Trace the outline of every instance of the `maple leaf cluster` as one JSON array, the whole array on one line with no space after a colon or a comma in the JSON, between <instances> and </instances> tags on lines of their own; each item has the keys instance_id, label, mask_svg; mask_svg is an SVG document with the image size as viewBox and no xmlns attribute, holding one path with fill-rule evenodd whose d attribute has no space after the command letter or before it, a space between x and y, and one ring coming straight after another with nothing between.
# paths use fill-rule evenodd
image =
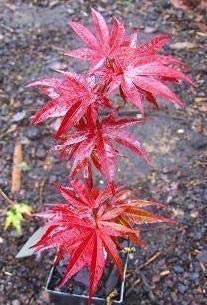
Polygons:
<instances>
[{"instance_id":1,"label":"maple leaf cluster","mask_svg":"<svg viewBox=\"0 0 207 305\"><path fill-rule=\"evenodd\" d=\"M79 180L71 180L71 187L65 187L57 184L57 190L64 197L65 203L57 203L49 210L37 215L48 220L45 226L45 231L35 246L35 249L41 251L46 249L57 248L56 264L65 257L69 257L63 278L57 285L61 287L74 275L84 267L87 266L89 270L90 288L89 293L89 297L93 296L103 273L106 261L105 251L119 271L121 276L123 276L122 262L119 255L119 251L121 247L119 238L125 238L140 246L143 243L140 237L139 226L143 224L148 224L165 222L169 222L169 219L155 215L144 209L150 206L158 206L158 204L150 201L142 200L129 200L128 196L129 192L121 188L112 189L108 187L101 191L95 188L91 188L86 184Z\"/></svg>"},{"instance_id":2,"label":"maple leaf cluster","mask_svg":"<svg viewBox=\"0 0 207 305\"><path fill-rule=\"evenodd\" d=\"M60 122L55 135L56 144L51 149L58 152L60 156L71 162L70 181L70 186L66 187L58 185L57 189L65 199L64 203L55 204L51 209L38 215L47 220L44 233L34 248L39 251L52 248L57 248L57 255L56 264L64 257L69 257L64 276L59 284L63 285L74 275L86 265L88 269L90 285L89 292L90 299L94 294L102 276L107 256L112 260L122 275L122 264L119 254L121 237L130 240L138 245L142 244L140 237L139 226L143 224L165 222L170 220L155 215L144 209L152 205L159 206L153 202L141 200L133 200L127 197L127 192L117 187L115 178L121 145L129 149L150 164L147 152L129 129L130 127L144 122L144 102L148 102L159 108L158 98L162 98L179 106L183 106L182 100L168 87L169 83L193 82L180 71L183 66L181 61L171 56L159 54L163 47L170 39L169 35L159 35L146 42L140 44L137 39L138 33L127 34L123 24L115 17L110 28L101 14L92 9L92 20L94 32L77 22L71 21L70 26L86 46L75 50L69 50L64 54L90 63L86 74L78 74L59 70L60 76L38 80L28 85L28 87L37 87L50 99L33 117L33 123L38 124L50 119L59 118ZM141 115L141 119L135 118L119 117L119 107L112 102L111 96L118 92L124 103L129 102L138 109ZM94 187L93 176L95 167L106 180L106 186L104 190L99 190Z\"/></svg>"}]
</instances>

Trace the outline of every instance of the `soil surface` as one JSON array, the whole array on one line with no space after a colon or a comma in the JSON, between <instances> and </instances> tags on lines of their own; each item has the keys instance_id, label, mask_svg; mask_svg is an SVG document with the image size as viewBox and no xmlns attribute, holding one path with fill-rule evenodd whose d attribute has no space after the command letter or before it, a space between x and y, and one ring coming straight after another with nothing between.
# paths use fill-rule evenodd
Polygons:
<instances>
[{"instance_id":1,"label":"soil surface","mask_svg":"<svg viewBox=\"0 0 207 305\"><path fill-rule=\"evenodd\" d=\"M206 279L207 255L206 237L207 223L206 202L207 204L206 171L207 127L204 123L207 110L205 84L206 63L204 58L206 37L205 8L205 1L189 1L143 0L95 1L15 0L0 0L0 98L1 102L0 113L0 186L11 199L30 204L36 210L41 210L44 203L56 201L53 184L56 180L65 183L69 169L55 157L47 154L51 139L51 126L31 126L30 117L45 101L37 92L23 88L27 83L44 75L52 75L55 69L73 69L78 72L84 70L84 66L69 58L63 56L63 50L80 45L67 24L69 19L81 20L88 24L90 7L96 8L108 18L114 15L121 17L130 28L137 27L141 28L140 37L144 34L151 36L159 32L171 32L174 38L167 51L181 58L187 63L187 70L197 85L196 90L186 86L175 89L187 105L183 111L167 107L165 102L159 112L149 108L145 126L138 127L133 130L143 142L151 157L153 168L149 170L146 165L132 155L121 161L118 176L119 182L132 186L142 197L149 198L165 203L167 208L162 213L170 215L176 219L177 223L169 227L149 228L143 231L143 236L146 240L146 247L137 250L130 262L126 282L125 305L204 305L207 301L207 283ZM0 217L0 304L9 305L39 305L48 304L48 296L43 290L53 259L53 252L42 257L33 257L17 260L15 256L27 239L41 224L35 219L27 219L23 226L23 234L19 238L13 230L4 231L4 217ZM14 147L18 138L23 144L24 169L20 192L11 195L11 177ZM1 210L9 204L0 198Z\"/></svg>"}]
</instances>

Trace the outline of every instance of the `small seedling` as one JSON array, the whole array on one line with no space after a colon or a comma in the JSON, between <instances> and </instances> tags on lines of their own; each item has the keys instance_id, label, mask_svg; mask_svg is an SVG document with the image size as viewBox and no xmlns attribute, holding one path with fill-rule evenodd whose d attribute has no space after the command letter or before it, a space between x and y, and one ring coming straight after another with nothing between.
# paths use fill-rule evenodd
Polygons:
<instances>
[{"instance_id":1,"label":"small seedling","mask_svg":"<svg viewBox=\"0 0 207 305\"><path fill-rule=\"evenodd\" d=\"M152 201L133 199L129 192L117 185L116 178L119 157L121 156L120 145L129 149L150 164L148 154L129 128L137 124L144 124L145 108L146 101L159 110L159 98L162 98L179 107L184 105L176 94L168 87L169 83L193 82L181 71L183 64L179 59L160 53L164 46L170 41L171 37L165 34L158 35L144 43L138 43L136 30L130 34L126 32L124 25L115 17L110 28L103 17L99 12L92 10L93 32L83 25L71 20L70 25L74 31L85 44L83 48L66 51L66 55L89 62L89 68L85 74L77 74L66 71L58 71L60 76L38 80L28 85L28 87L38 87L42 93L47 96L49 100L33 117L33 123L38 124L50 119L61 118L55 137L56 143L52 150L56 152L67 161L71 161L70 182L68 186L57 185L57 191L61 193L64 200L38 215L46 220L44 233L34 247L36 251L57 248L56 264L65 257L70 257L65 268L64 275L58 285L62 286L84 267L89 269L89 299L95 294L106 264L106 259L110 258L122 276L123 272L120 252L124 238L139 246L143 244L140 235L141 225L167 222L171 222L167 218L156 215L148 211L149 207L153 206L159 209L160 205ZM112 95L118 93L123 104L128 103L140 112L140 118L119 117L119 110L122 104L117 105L112 99ZM94 177L96 170L102 175L106 182L103 189L98 189L94 184ZM9 223L13 221L14 213L10 217Z\"/></svg>"},{"instance_id":2,"label":"small seedling","mask_svg":"<svg viewBox=\"0 0 207 305\"><path fill-rule=\"evenodd\" d=\"M10 207L7 211L6 213L5 226L5 230L6 230L10 227L16 228L15 229L18 235L21 235L22 231L22 223L24 220L25 216L31 216L32 214L32 208L28 205L24 203L16 203Z\"/></svg>"}]
</instances>

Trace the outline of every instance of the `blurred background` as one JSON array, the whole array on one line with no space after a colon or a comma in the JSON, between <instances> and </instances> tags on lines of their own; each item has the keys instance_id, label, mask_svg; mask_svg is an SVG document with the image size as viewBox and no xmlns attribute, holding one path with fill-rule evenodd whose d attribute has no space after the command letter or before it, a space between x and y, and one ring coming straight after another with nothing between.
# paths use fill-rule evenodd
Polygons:
<instances>
[{"instance_id":1,"label":"blurred background","mask_svg":"<svg viewBox=\"0 0 207 305\"><path fill-rule=\"evenodd\" d=\"M120 162L118 174L119 182L132 186L142 197L151 198L166 204L168 213L176 219L177 223L170 227L164 226L143 233L143 237L147 240L147 246L143 249L138 249L129 265L124 305L147 305L151 304L168 305L206 305L207 287L206 275L207 259L206 232L207 227L206 216L207 190L206 185L207 127L206 123L207 103L205 76L206 78L206 48L207 28L206 1L192 0L121 0L117 1L99 0L94 1L28 0L0 0L0 179L0 190L9 197L0 196L0 304L9 305L38 305L48 304L48 298L43 289L53 260L53 254L48 254L43 257L33 257L22 260L14 259L17 252L39 225L37 220L25 215L31 212L30 207L35 211L41 210L45 202L55 202L53 183L57 181L65 183L69 168L55 156L47 153L51 143L51 130L55 128L54 122L43 126L32 126L30 118L33 114L45 101L36 91L23 88L27 83L43 76L53 75L55 69L69 69L78 72L84 71L85 66L62 54L66 49L77 47L80 43L67 24L72 19L89 24L90 7L95 8L109 20L113 15L122 19L128 29L140 28L139 40L143 41L160 32L171 33L173 37L171 44L165 48L167 52L180 58L186 63L186 73L190 74L196 85L196 89L186 86L174 88L186 105L185 110L179 110L162 103L162 108L159 112L149 107L145 125L137 127L133 130L144 144L151 157L153 168L149 170L146 165L132 155ZM8 214L16 202L21 205L14 211L20 217L15 219L14 214ZM25 217L23 222L21 216Z\"/></svg>"}]
</instances>

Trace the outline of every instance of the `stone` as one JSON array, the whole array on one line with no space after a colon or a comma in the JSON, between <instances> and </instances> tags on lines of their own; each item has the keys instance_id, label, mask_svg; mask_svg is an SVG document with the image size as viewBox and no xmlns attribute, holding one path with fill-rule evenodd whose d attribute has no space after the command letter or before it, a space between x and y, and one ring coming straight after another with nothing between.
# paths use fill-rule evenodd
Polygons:
<instances>
[{"instance_id":1,"label":"stone","mask_svg":"<svg viewBox=\"0 0 207 305\"><path fill-rule=\"evenodd\" d=\"M198 255L198 258L200 262L205 263L207 263L207 250L205 250L201 251Z\"/></svg>"},{"instance_id":2,"label":"stone","mask_svg":"<svg viewBox=\"0 0 207 305\"><path fill-rule=\"evenodd\" d=\"M36 152L36 156L41 159L44 158L46 154L44 149L40 147L39 147Z\"/></svg>"},{"instance_id":3,"label":"stone","mask_svg":"<svg viewBox=\"0 0 207 305\"><path fill-rule=\"evenodd\" d=\"M17 299L14 300L10 303L13 305L21 305L20 301Z\"/></svg>"},{"instance_id":4,"label":"stone","mask_svg":"<svg viewBox=\"0 0 207 305\"><path fill-rule=\"evenodd\" d=\"M31 127L27 129L26 132L26 136L31 140L35 140L39 138L40 134L40 132L38 128L36 127Z\"/></svg>"},{"instance_id":5,"label":"stone","mask_svg":"<svg viewBox=\"0 0 207 305\"><path fill-rule=\"evenodd\" d=\"M199 150L205 148L207 145L207 137L203 135L196 133L196 135L195 133L191 142L192 147L194 147L194 148Z\"/></svg>"},{"instance_id":6,"label":"stone","mask_svg":"<svg viewBox=\"0 0 207 305\"><path fill-rule=\"evenodd\" d=\"M173 267L173 270L177 273L183 273L184 272L184 268L182 266L178 265L177 265Z\"/></svg>"},{"instance_id":7,"label":"stone","mask_svg":"<svg viewBox=\"0 0 207 305\"><path fill-rule=\"evenodd\" d=\"M182 284L178 284L178 291L182 294L184 294L188 289L188 287Z\"/></svg>"},{"instance_id":8,"label":"stone","mask_svg":"<svg viewBox=\"0 0 207 305\"><path fill-rule=\"evenodd\" d=\"M26 115L26 111L24 110L20 112L18 112L13 116L12 121L13 122L18 122L24 119Z\"/></svg>"}]
</instances>

